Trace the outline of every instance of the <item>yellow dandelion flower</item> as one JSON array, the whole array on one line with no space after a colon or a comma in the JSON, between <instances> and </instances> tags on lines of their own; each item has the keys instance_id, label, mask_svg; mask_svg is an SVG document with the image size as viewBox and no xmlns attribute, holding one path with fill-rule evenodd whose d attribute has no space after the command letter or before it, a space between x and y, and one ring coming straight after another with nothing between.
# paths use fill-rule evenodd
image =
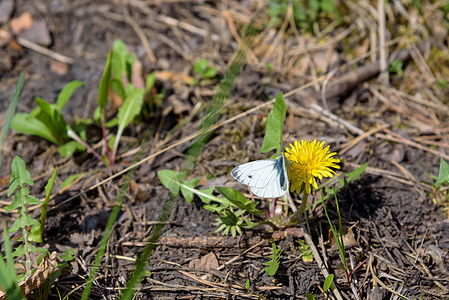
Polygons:
<instances>
[{"instance_id":1,"label":"yellow dandelion flower","mask_svg":"<svg viewBox=\"0 0 449 300\"><path fill-rule=\"evenodd\" d=\"M311 194L311 187L318 188L316 178L320 180L324 177L332 177L337 174L330 168L341 169L337 164L341 160L331 157L337 154L329 151L330 146L324 148L325 140L321 143L315 140L313 142L302 140L301 142L295 141L294 145L290 144L290 148L286 148L285 156L287 157L290 163L288 165L288 174L291 184L290 189L291 193L295 191L299 194L302 190L301 188L304 184L305 191L307 194Z\"/></svg>"}]
</instances>

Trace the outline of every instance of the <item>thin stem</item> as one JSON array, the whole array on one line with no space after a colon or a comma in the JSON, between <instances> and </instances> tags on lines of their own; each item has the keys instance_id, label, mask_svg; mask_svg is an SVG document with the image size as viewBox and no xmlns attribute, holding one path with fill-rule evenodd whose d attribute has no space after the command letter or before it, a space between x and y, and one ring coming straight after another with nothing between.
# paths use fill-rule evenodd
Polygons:
<instances>
[{"instance_id":1,"label":"thin stem","mask_svg":"<svg viewBox=\"0 0 449 300\"><path fill-rule=\"evenodd\" d=\"M111 158L110 153L110 151L108 145L108 141L106 131L106 123L104 114L104 110L101 119L101 123L103 139L106 150L106 155L112 166L114 164L115 158L116 157Z\"/></svg>"},{"instance_id":2,"label":"thin stem","mask_svg":"<svg viewBox=\"0 0 449 300\"><path fill-rule=\"evenodd\" d=\"M26 270L26 276L27 278L30 274L31 266L31 261L29 253L28 238L28 233L26 229L26 211L25 198L24 194L23 189L20 190L21 196L21 205L22 225L22 236L24 240L25 253L26 263L25 262Z\"/></svg>"},{"instance_id":3,"label":"thin stem","mask_svg":"<svg viewBox=\"0 0 449 300\"><path fill-rule=\"evenodd\" d=\"M305 225L301 222L300 221L300 225L303 231L306 242L309 246L312 253L321 272L326 279L329 275L329 273L325 266L313 241L309 231L308 230ZM335 285L332 281L331 288L331 289L334 295L337 299L338 300L343 300L342 296L341 295Z\"/></svg>"},{"instance_id":4,"label":"thin stem","mask_svg":"<svg viewBox=\"0 0 449 300\"><path fill-rule=\"evenodd\" d=\"M308 194L305 188L304 187L303 197L300 208L299 209L297 213L298 216L302 216L304 213L306 206L308 198Z\"/></svg>"},{"instance_id":5,"label":"thin stem","mask_svg":"<svg viewBox=\"0 0 449 300\"><path fill-rule=\"evenodd\" d=\"M112 153L112 157L111 159L113 164L116 158L117 151L120 139L124 128L121 128L121 126L119 126L116 137Z\"/></svg>"},{"instance_id":6,"label":"thin stem","mask_svg":"<svg viewBox=\"0 0 449 300\"><path fill-rule=\"evenodd\" d=\"M306 189L304 189L303 198L300 206L298 210L296 211L291 219L291 222L296 223L300 221L301 217L304 213L306 207L308 196L308 192L307 194Z\"/></svg>"},{"instance_id":7,"label":"thin stem","mask_svg":"<svg viewBox=\"0 0 449 300\"><path fill-rule=\"evenodd\" d=\"M69 137L83 145L86 149L100 160L104 162L106 164L105 160L89 145L80 138L75 132L71 130L67 130L67 134Z\"/></svg>"}]
</instances>

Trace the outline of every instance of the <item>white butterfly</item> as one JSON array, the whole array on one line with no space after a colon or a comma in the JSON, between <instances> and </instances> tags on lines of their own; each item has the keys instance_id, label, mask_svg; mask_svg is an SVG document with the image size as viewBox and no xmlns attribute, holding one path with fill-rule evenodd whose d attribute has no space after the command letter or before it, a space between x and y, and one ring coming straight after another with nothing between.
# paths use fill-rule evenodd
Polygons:
<instances>
[{"instance_id":1,"label":"white butterfly","mask_svg":"<svg viewBox=\"0 0 449 300\"><path fill-rule=\"evenodd\" d=\"M230 174L238 181L250 187L253 194L262 198L275 198L283 196L288 191L289 185L287 171L285 165L285 158L283 152L277 159L267 159L250 162L235 167Z\"/></svg>"}]
</instances>

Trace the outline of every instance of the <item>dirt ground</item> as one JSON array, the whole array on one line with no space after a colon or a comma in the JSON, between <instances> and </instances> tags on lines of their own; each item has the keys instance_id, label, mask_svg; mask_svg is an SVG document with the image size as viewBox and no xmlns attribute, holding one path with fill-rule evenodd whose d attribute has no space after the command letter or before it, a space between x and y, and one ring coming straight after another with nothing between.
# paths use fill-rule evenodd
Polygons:
<instances>
[{"instance_id":1,"label":"dirt ground","mask_svg":"<svg viewBox=\"0 0 449 300\"><path fill-rule=\"evenodd\" d=\"M137 0L119 1L5 1L12 4L13 10L0 13L2 26L28 12L35 22L44 21L51 41L43 47L52 51L48 56L22 44L19 35L0 47L0 117L4 118L20 72L25 70L27 78L18 108L18 112L29 112L35 107L34 98L40 97L54 103L60 90L71 80L79 80L86 84L74 93L64 110L68 122L92 116L96 106L97 91L107 56L115 39L121 39L142 64L143 74L156 73L156 93L164 92L160 107L149 119L134 123L127 129L119 151L122 156L115 167L106 167L91 154L80 152L69 158L61 158L55 145L43 139L11 132L3 146L4 161L0 171L1 205L7 205L12 200L7 197L11 161L16 154L23 158L35 182L30 193L38 198L44 197L44 186L56 166L58 171L54 192L57 196L50 202L43 247L59 253L70 248L75 248L75 258L51 288L50 298L78 299L83 291L110 213L125 177L121 175L91 190L94 185L131 165L135 151L149 128L157 128L143 154L144 158L198 131L222 79L240 48L245 54L244 65L224 103L218 123L254 108L283 92L287 103L287 116L284 129L286 144L301 139L326 141L342 162L338 174L342 176L364 163L370 164L361 177L337 192L341 215L346 232L346 254L351 273L350 282L341 270L342 263L321 204L317 202L319 191L309 198L308 223L313 241L324 264L303 260L299 241L305 238L299 226L276 228L258 226L235 238L214 233L216 215L204 209L199 198L188 204L181 196L176 199L146 268L152 273L141 282L135 299L200 299L204 298L257 299L304 299L307 292L321 298L339 299L335 293L328 292L323 296L324 269L335 275L334 281L342 299L399 299L399 294L411 299L449 299L449 228L447 191L433 188L441 157L449 160L448 109L449 89L448 8L443 1L428 2L392 1L385 4L385 30L380 30L382 14L375 1L334 1L341 17L341 23L324 12L311 22L312 32L295 24L293 7L303 1L204 1L196 0L144 1ZM139 166L127 192L91 294L92 299L117 299L139 253L148 240L148 234L159 219L168 191L158 180L157 172L164 169L179 170L191 141L178 146ZM248 190L228 174L235 165L267 156L259 154L268 108L262 108L218 127L202 150L191 174L203 178L200 187L220 186L233 187L247 194ZM193 65L199 58L206 58L217 70L217 77L197 85L189 85L185 78L194 78ZM282 250L279 271L270 277L263 269L269 257L273 240ZM275 2L291 5L275 24L270 10ZM384 58L404 63L399 71L381 72ZM67 189L61 190L61 183L70 175L88 172ZM277 217L287 220L292 213L286 203L278 203ZM242 31L251 22L258 30L250 42L244 39ZM325 204L335 225L338 221L335 202L330 200ZM100 130L92 127L89 137L94 143L101 139ZM11 224L17 215L1 210L1 217ZM260 208L269 216L270 203L263 199ZM302 197L292 193L293 200L298 207ZM31 216L38 217L40 210L34 209ZM108 109L112 115L117 108L110 105ZM43 43L36 34L35 44Z\"/></svg>"}]
</instances>

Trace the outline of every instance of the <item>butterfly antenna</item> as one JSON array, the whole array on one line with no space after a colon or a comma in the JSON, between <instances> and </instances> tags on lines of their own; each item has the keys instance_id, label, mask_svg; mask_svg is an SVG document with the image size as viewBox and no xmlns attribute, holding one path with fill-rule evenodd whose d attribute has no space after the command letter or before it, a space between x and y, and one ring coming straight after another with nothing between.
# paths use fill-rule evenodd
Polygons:
<instances>
[{"instance_id":1,"label":"butterfly antenna","mask_svg":"<svg viewBox=\"0 0 449 300\"><path fill-rule=\"evenodd\" d=\"M283 139L282 144L281 153L285 152L282 150L286 149L284 147L284 141ZM289 138L292 133L291 131L290 131L286 139L288 141Z\"/></svg>"}]
</instances>

